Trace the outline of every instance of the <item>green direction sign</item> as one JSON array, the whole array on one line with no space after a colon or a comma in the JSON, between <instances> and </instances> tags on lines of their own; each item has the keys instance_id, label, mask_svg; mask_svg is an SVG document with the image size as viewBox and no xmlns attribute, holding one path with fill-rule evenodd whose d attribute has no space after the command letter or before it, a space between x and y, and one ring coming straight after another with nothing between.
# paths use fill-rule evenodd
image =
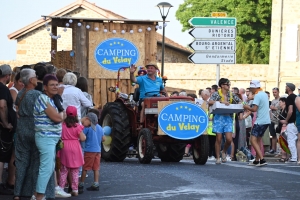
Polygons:
<instances>
[{"instance_id":1,"label":"green direction sign","mask_svg":"<svg viewBox=\"0 0 300 200\"><path fill-rule=\"evenodd\" d=\"M213 27L211 26L219 27L223 27L227 26L228 27L232 27L236 26L236 18L224 17L194 17L189 20L189 23L193 26L208 26Z\"/></svg>"}]
</instances>

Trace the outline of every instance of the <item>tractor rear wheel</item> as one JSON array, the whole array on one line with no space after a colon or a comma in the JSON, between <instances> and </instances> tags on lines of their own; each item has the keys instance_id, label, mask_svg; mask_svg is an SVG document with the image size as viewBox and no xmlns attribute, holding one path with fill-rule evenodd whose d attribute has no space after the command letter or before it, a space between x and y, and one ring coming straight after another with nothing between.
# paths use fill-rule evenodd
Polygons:
<instances>
[{"instance_id":1,"label":"tractor rear wheel","mask_svg":"<svg viewBox=\"0 0 300 200\"><path fill-rule=\"evenodd\" d=\"M194 140L193 151L193 157L195 164L203 165L207 162L209 151L209 143L208 136L206 135L201 135L201 136L197 138Z\"/></svg>"},{"instance_id":2,"label":"tractor rear wheel","mask_svg":"<svg viewBox=\"0 0 300 200\"><path fill-rule=\"evenodd\" d=\"M131 139L130 132L129 122L126 108L122 103L118 102L110 102L105 105L101 114L100 124L103 127L107 126L111 127L111 132L110 136L112 139L111 143L106 145L102 143L102 158L106 161L118 162L122 162L126 157L129 147Z\"/></svg>"},{"instance_id":3,"label":"tractor rear wheel","mask_svg":"<svg viewBox=\"0 0 300 200\"><path fill-rule=\"evenodd\" d=\"M153 157L153 144L152 135L151 131L147 128L143 128L140 132L138 138L138 152L139 162L143 164L149 164L151 161Z\"/></svg>"}]
</instances>

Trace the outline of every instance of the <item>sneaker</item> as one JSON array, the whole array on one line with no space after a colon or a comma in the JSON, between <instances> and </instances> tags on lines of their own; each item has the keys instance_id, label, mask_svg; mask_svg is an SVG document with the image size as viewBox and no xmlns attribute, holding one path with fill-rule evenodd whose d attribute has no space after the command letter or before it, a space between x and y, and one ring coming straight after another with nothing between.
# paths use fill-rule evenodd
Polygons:
<instances>
[{"instance_id":1,"label":"sneaker","mask_svg":"<svg viewBox=\"0 0 300 200\"><path fill-rule=\"evenodd\" d=\"M259 164L255 166L259 166L258 167L267 165L267 163L265 159L261 159L259 162Z\"/></svg>"},{"instance_id":2,"label":"sneaker","mask_svg":"<svg viewBox=\"0 0 300 200\"><path fill-rule=\"evenodd\" d=\"M78 190L72 190L71 195L74 196L78 196Z\"/></svg>"},{"instance_id":3,"label":"sneaker","mask_svg":"<svg viewBox=\"0 0 300 200\"><path fill-rule=\"evenodd\" d=\"M80 183L78 187L78 193L81 194L84 192L84 185Z\"/></svg>"},{"instance_id":4,"label":"sneaker","mask_svg":"<svg viewBox=\"0 0 300 200\"><path fill-rule=\"evenodd\" d=\"M71 194L67 193L61 188L59 187L60 188L55 188L55 197L60 198L66 198L71 197Z\"/></svg>"},{"instance_id":5,"label":"sneaker","mask_svg":"<svg viewBox=\"0 0 300 200\"><path fill-rule=\"evenodd\" d=\"M2 183L0 185L0 194L3 195L13 195L14 194L14 190L12 190L6 187L6 184Z\"/></svg>"},{"instance_id":6,"label":"sneaker","mask_svg":"<svg viewBox=\"0 0 300 200\"><path fill-rule=\"evenodd\" d=\"M36 199L35 195L31 195L33 196L29 199L32 200L36 200Z\"/></svg>"},{"instance_id":7,"label":"sneaker","mask_svg":"<svg viewBox=\"0 0 300 200\"><path fill-rule=\"evenodd\" d=\"M220 157L218 160L217 158L215 164L220 165L221 164Z\"/></svg>"},{"instance_id":8,"label":"sneaker","mask_svg":"<svg viewBox=\"0 0 300 200\"><path fill-rule=\"evenodd\" d=\"M208 156L208 160L213 161L217 159L213 156L209 157Z\"/></svg>"},{"instance_id":9,"label":"sneaker","mask_svg":"<svg viewBox=\"0 0 300 200\"><path fill-rule=\"evenodd\" d=\"M265 153L267 154L274 154L276 152L272 149L268 152Z\"/></svg>"},{"instance_id":10,"label":"sneaker","mask_svg":"<svg viewBox=\"0 0 300 200\"><path fill-rule=\"evenodd\" d=\"M248 165L249 166L256 166L260 164L260 161L258 161L254 160L253 162L249 162Z\"/></svg>"},{"instance_id":11,"label":"sneaker","mask_svg":"<svg viewBox=\"0 0 300 200\"><path fill-rule=\"evenodd\" d=\"M86 189L89 191L99 191L99 185L97 185L94 184Z\"/></svg>"},{"instance_id":12,"label":"sneaker","mask_svg":"<svg viewBox=\"0 0 300 200\"><path fill-rule=\"evenodd\" d=\"M297 165L300 165L300 161L299 162L298 160Z\"/></svg>"},{"instance_id":13,"label":"sneaker","mask_svg":"<svg viewBox=\"0 0 300 200\"><path fill-rule=\"evenodd\" d=\"M232 159L228 154L226 157L226 161L232 161Z\"/></svg>"},{"instance_id":14,"label":"sneaker","mask_svg":"<svg viewBox=\"0 0 300 200\"><path fill-rule=\"evenodd\" d=\"M285 161L285 163L294 164L292 163L297 163L297 161L295 160L287 159L289 160Z\"/></svg>"}]
</instances>

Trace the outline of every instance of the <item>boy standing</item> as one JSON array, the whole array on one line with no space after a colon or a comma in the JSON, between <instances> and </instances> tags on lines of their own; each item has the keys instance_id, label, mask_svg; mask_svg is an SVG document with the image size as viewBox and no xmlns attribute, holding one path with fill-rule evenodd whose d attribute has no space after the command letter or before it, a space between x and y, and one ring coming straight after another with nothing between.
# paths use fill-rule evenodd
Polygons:
<instances>
[{"instance_id":1,"label":"boy standing","mask_svg":"<svg viewBox=\"0 0 300 200\"><path fill-rule=\"evenodd\" d=\"M85 146L84 151L84 163L81 177L79 187L78 185L78 190L79 194L83 193L84 189L84 181L86 177L87 170L93 170L94 176L94 183L86 190L91 191L99 191L99 172L100 168L101 148L101 142L104 141L104 134L102 128L98 123L98 118L96 114L89 112L85 117L81 119L82 125L86 128L82 131L86 136Z\"/></svg>"},{"instance_id":2,"label":"boy standing","mask_svg":"<svg viewBox=\"0 0 300 200\"><path fill-rule=\"evenodd\" d=\"M250 83L250 87L249 89L251 93L255 95L253 102L253 108L248 105L244 105L244 109L253 112L257 112L257 116L252 129L250 140L251 140L251 144L255 150L256 152L256 156L254 161L250 163L249 164L249 165L256 166L261 166L268 165L263 157L263 156L259 145L264 134L270 123L269 106L269 102L268 95L262 90L260 85L260 81L256 80L252 80Z\"/></svg>"}]
</instances>

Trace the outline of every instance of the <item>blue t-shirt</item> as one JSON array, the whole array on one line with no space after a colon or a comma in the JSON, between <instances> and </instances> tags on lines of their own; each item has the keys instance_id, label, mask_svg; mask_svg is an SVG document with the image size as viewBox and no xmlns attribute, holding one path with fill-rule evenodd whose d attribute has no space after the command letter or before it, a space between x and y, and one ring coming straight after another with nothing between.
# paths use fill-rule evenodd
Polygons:
<instances>
[{"instance_id":1,"label":"blue t-shirt","mask_svg":"<svg viewBox=\"0 0 300 200\"><path fill-rule=\"evenodd\" d=\"M138 85L139 83L140 93L140 99L144 99L146 97L151 97L155 95L159 95L159 92L163 89L164 89L163 83L161 78L157 77L156 78L155 80L150 79L147 74L143 76L139 76L136 78L137 82Z\"/></svg>"},{"instance_id":2,"label":"blue t-shirt","mask_svg":"<svg viewBox=\"0 0 300 200\"><path fill-rule=\"evenodd\" d=\"M96 127L96 131L94 131L91 127L85 128L84 128L83 132L86 136L84 151L85 152L92 152L97 153L101 152L101 146L102 138L104 134L103 130L101 126L97 124Z\"/></svg>"},{"instance_id":3,"label":"blue t-shirt","mask_svg":"<svg viewBox=\"0 0 300 200\"><path fill-rule=\"evenodd\" d=\"M257 115L257 116L256 120L254 124L262 125L266 124L270 124L270 115L269 106L269 102L267 94L263 91L261 91L257 93L254 98L253 103L254 104L258 106Z\"/></svg>"}]
</instances>

